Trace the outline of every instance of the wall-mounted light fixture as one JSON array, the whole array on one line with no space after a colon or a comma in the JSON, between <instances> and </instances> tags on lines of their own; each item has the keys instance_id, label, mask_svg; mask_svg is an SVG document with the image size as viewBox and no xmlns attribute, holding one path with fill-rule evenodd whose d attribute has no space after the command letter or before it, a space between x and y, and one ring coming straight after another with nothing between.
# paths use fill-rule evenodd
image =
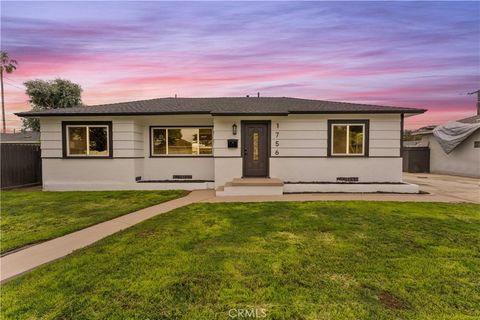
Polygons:
<instances>
[{"instance_id":1,"label":"wall-mounted light fixture","mask_svg":"<svg viewBox=\"0 0 480 320\"><path fill-rule=\"evenodd\" d=\"M232 134L235 135L237 134L237 125L234 123L232 126Z\"/></svg>"}]
</instances>

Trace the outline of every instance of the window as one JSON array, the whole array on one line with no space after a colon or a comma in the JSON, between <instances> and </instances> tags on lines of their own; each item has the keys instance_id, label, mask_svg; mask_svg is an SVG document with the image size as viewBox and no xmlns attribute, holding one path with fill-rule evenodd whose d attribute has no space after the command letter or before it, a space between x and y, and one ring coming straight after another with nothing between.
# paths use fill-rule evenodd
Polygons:
<instances>
[{"instance_id":1,"label":"window","mask_svg":"<svg viewBox=\"0 0 480 320\"><path fill-rule=\"evenodd\" d=\"M198 155L213 155L212 143L213 139L212 134L212 128L165 128L151 127L151 144L152 156L158 156L175 155L179 156Z\"/></svg>"},{"instance_id":2,"label":"window","mask_svg":"<svg viewBox=\"0 0 480 320\"><path fill-rule=\"evenodd\" d=\"M341 121L337 120L331 120L329 123L329 156L364 156L368 155L368 120Z\"/></svg>"},{"instance_id":3,"label":"window","mask_svg":"<svg viewBox=\"0 0 480 320\"><path fill-rule=\"evenodd\" d=\"M480 148L480 141L474 141L474 148Z\"/></svg>"},{"instance_id":4,"label":"window","mask_svg":"<svg viewBox=\"0 0 480 320\"><path fill-rule=\"evenodd\" d=\"M75 122L64 122L63 125L64 147L64 157L111 157L112 154L111 149L111 123L99 122L91 122L87 123Z\"/></svg>"}]
</instances>

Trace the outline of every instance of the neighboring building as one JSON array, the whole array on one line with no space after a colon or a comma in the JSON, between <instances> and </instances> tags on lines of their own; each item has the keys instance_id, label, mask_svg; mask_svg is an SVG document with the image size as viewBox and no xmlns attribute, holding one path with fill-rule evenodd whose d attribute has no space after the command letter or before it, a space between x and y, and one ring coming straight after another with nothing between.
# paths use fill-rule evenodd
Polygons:
<instances>
[{"instance_id":1,"label":"neighboring building","mask_svg":"<svg viewBox=\"0 0 480 320\"><path fill-rule=\"evenodd\" d=\"M74 108L24 112L16 114L22 117L39 117L41 125L41 143L43 163L43 184L45 190L168 189L189 189L216 188L218 195L239 194L278 194L284 192L418 192L418 186L402 183L401 143L404 117L426 112L421 109L405 108L290 98L256 97L233 98L167 98Z\"/></svg>"},{"instance_id":2,"label":"neighboring building","mask_svg":"<svg viewBox=\"0 0 480 320\"><path fill-rule=\"evenodd\" d=\"M480 177L480 115L477 115L440 126L431 126L419 129L415 134L423 136L418 143L419 146L428 146L430 149L430 172L434 173L455 175L473 177ZM444 128L454 132L463 127L471 129L459 139L456 139L458 144L451 151L442 146L441 137L434 134L436 130ZM456 137L452 136L453 140Z\"/></svg>"},{"instance_id":3,"label":"neighboring building","mask_svg":"<svg viewBox=\"0 0 480 320\"><path fill-rule=\"evenodd\" d=\"M9 133L1 133L0 136L0 143L5 144L5 143L14 144L40 144L40 132L36 132L28 131L27 132Z\"/></svg>"}]
</instances>

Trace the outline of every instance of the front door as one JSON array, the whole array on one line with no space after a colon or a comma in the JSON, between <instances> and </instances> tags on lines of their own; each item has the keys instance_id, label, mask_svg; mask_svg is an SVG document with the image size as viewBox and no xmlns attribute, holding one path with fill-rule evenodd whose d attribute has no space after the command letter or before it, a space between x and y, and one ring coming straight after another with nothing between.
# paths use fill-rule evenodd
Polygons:
<instances>
[{"instance_id":1,"label":"front door","mask_svg":"<svg viewBox=\"0 0 480 320\"><path fill-rule=\"evenodd\" d=\"M243 168L243 177L269 177L269 129L270 123L266 121L242 121L242 134Z\"/></svg>"}]
</instances>

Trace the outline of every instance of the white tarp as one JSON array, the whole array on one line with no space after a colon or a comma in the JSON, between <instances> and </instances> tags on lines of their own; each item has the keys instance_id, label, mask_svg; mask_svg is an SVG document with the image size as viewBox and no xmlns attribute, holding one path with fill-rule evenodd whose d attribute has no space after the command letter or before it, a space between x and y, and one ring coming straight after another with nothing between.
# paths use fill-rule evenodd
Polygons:
<instances>
[{"instance_id":1,"label":"white tarp","mask_svg":"<svg viewBox=\"0 0 480 320\"><path fill-rule=\"evenodd\" d=\"M455 121L442 125L436 127L433 131L434 136L444 151L448 154L453 151L453 150L473 133L480 128L480 123L464 123Z\"/></svg>"}]
</instances>

